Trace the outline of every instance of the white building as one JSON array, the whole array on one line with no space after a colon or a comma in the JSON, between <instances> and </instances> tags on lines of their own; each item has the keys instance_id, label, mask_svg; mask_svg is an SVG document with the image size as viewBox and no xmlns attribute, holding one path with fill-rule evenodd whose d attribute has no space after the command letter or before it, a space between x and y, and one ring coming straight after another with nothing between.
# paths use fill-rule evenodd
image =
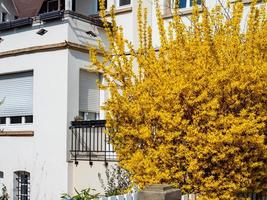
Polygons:
<instances>
[{"instance_id":1,"label":"white building","mask_svg":"<svg viewBox=\"0 0 267 200\"><path fill-rule=\"evenodd\" d=\"M97 0L0 0L0 100L5 100L0 107L0 184L5 183L12 200L52 200L59 199L61 193L72 193L74 188L81 189L89 187L102 191L97 176L98 172L103 173L105 169L103 161L113 155L108 146L103 143L104 139L102 135L87 135L79 135L78 139L89 136L99 138L84 144L79 141L74 141L69 127L76 116L81 115L87 120L104 119L104 112L101 111L100 106L107 97L105 92L99 90L96 84L96 80L101 80L101 74L93 71L87 71L90 61L88 54L88 46L97 48L97 39L101 40L107 44L101 21L97 18L98 8ZM125 35L136 47L138 44L138 33L136 23L137 1L129 0L107 0L107 7L115 3L118 23L124 27ZM148 21L155 31L157 27L153 0L144 0L144 6L148 8ZM173 0L161 0L163 16L166 22L172 19L171 9ZM189 0L182 0L180 13L187 24L187 17L193 11ZM76 166L70 150L80 151L79 157L92 162L82 161ZM95 140L100 141L99 148L101 153L88 154L96 146ZM156 32L154 32L154 43L155 47L159 46L159 40ZM91 130L99 132L98 126L94 123ZM213 7L218 1L209 1L208 6ZM100 161L90 165L98 156Z\"/></svg>"}]
</instances>

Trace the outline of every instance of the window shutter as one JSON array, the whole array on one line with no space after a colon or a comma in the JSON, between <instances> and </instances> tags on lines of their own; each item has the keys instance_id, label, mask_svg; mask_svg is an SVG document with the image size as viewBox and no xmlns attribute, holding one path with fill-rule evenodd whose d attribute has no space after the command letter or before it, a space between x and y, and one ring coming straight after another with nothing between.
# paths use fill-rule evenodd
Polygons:
<instances>
[{"instance_id":1,"label":"window shutter","mask_svg":"<svg viewBox=\"0 0 267 200\"><path fill-rule=\"evenodd\" d=\"M79 102L79 108L81 112L92 112L99 113L100 109L100 91L96 82L98 79L98 74L96 73L92 73L82 70L80 71L80 75Z\"/></svg>"},{"instance_id":2,"label":"window shutter","mask_svg":"<svg viewBox=\"0 0 267 200\"><path fill-rule=\"evenodd\" d=\"M22 73L11 74L5 75L0 75L0 101L4 100L2 105L0 105L0 116L3 117L22 116L33 115L33 72L24 72Z\"/></svg>"}]
</instances>

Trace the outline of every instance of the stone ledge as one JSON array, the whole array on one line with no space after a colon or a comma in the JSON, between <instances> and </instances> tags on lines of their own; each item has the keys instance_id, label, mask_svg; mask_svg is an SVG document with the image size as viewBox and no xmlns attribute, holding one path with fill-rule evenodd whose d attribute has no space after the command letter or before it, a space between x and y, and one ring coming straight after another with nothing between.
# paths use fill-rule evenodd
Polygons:
<instances>
[{"instance_id":1,"label":"stone ledge","mask_svg":"<svg viewBox=\"0 0 267 200\"><path fill-rule=\"evenodd\" d=\"M37 46L35 46L24 48L12 50L0 52L0 58L2 58L16 56L27 54L37 53L44 52L60 50L65 49L69 49L74 50L85 53L89 53L89 49L88 46L83 45L66 41L64 42L58 43L45 45ZM97 53L101 55L102 53L98 50L97 49Z\"/></svg>"},{"instance_id":2,"label":"stone ledge","mask_svg":"<svg viewBox=\"0 0 267 200\"><path fill-rule=\"evenodd\" d=\"M33 137L34 135L34 131L1 131L0 133L0 137Z\"/></svg>"}]
</instances>

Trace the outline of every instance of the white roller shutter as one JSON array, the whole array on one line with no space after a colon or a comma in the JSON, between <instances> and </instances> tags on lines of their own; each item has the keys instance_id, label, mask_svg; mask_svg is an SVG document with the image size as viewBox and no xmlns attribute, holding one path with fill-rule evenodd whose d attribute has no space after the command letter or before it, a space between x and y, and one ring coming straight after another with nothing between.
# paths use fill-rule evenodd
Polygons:
<instances>
[{"instance_id":1,"label":"white roller shutter","mask_svg":"<svg viewBox=\"0 0 267 200\"><path fill-rule=\"evenodd\" d=\"M0 100L4 100L3 104L1 105L0 106L0 116L3 117L22 116L33 115L33 72L25 72L21 73L12 74L4 75L0 75Z\"/></svg>"},{"instance_id":2,"label":"white roller shutter","mask_svg":"<svg viewBox=\"0 0 267 200\"><path fill-rule=\"evenodd\" d=\"M90 112L99 113L100 109L100 91L96 82L98 79L98 74L96 73L92 73L82 70L80 72L80 78L79 97L79 106L80 112Z\"/></svg>"}]
</instances>

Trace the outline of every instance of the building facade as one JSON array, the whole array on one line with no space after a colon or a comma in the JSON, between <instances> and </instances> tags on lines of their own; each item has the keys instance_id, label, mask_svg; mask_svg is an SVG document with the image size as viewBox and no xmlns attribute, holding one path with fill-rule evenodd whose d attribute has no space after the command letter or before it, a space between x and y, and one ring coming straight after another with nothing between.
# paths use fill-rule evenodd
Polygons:
<instances>
[{"instance_id":1,"label":"building facade","mask_svg":"<svg viewBox=\"0 0 267 200\"><path fill-rule=\"evenodd\" d=\"M99 6L97 0L40 0L36 1L16 0L0 0L0 98L1 102L0 111L0 184L5 184L12 200L52 200L59 199L61 193L73 193L75 187L79 190L90 187L101 191L100 183L98 179L98 173L105 173L105 162L101 161L90 162L82 161L78 164L73 161L70 146L81 142L72 140L70 127L73 120L79 116L86 120L100 120L105 119L105 113L101 110L101 106L109 96L107 92L99 90L96 81L102 81L101 74L89 68L90 62L88 47L97 47L97 41L101 40L104 44L108 45L102 24L98 17ZM106 0L107 11L115 3L117 23L124 28L126 38L130 40L137 48L138 44L137 13L138 2L131 0ZM143 0L143 6L148 8L148 24L152 26L154 43L155 48L160 46L153 0ZM167 26L172 17L173 0L161 0L162 14ZM186 24L191 22L187 18L192 12L192 0L181 0L179 6L181 15ZM211 8L220 1L209 1L207 6ZM90 148L96 143L90 141L86 146ZM107 145L100 144L105 150L105 161ZM35 7L30 10L26 9L26 2L28 7ZM85 152L84 157L88 156Z\"/></svg>"}]
</instances>

